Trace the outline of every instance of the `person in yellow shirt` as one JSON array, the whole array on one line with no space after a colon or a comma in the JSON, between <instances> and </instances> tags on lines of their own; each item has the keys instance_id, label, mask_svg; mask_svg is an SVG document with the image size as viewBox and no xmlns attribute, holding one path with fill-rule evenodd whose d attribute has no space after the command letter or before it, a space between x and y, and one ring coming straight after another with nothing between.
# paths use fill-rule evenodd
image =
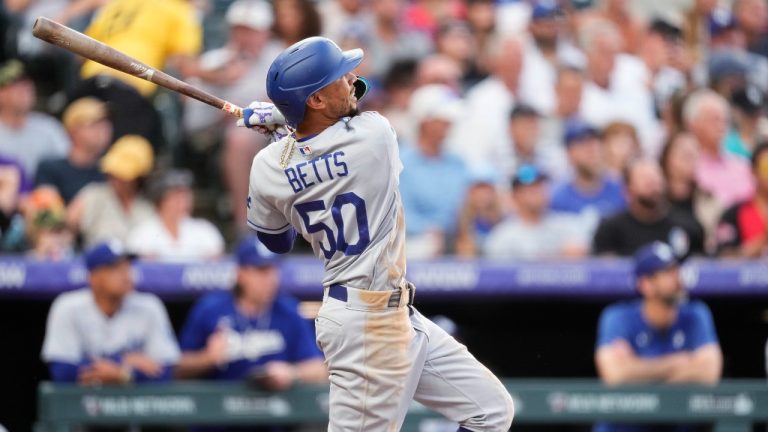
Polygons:
<instances>
[{"instance_id":1,"label":"person in yellow shirt","mask_svg":"<svg viewBox=\"0 0 768 432\"><path fill-rule=\"evenodd\" d=\"M99 12L86 30L86 34L135 58L155 69L161 70L167 65L174 66L184 76L191 74L195 63L194 58L202 46L202 28L195 14L194 6L187 0L114 0L105 5ZM145 97L151 96L156 90L156 85L89 60L84 63L81 70L82 78L88 78L100 74L112 75L133 86Z\"/></svg>"}]
</instances>

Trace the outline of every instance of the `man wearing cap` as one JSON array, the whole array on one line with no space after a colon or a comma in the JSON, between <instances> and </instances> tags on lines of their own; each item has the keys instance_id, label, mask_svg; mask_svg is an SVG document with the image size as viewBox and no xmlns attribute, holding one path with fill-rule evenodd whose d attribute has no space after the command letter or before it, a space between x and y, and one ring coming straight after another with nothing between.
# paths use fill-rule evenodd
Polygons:
<instances>
[{"instance_id":1,"label":"man wearing cap","mask_svg":"<svg viewBox=\"0 0 768 432\"><path fill-rule=\"evenodd\" d=\"M566 122L563 140L573 173L572 178L566 182L559 185L554 189L551 206L553 210L581 215L587 228L588 236L591 236L598 223L600 218L610 216L624 209L626 205L622 185L606 173L601 138L599 132L591 126L579 118L572 118Z\"/></svg>"},{"instance_id":2,"label":"man wearing cap","mask_svg":"<svg viewBox=\"0 0 768 432\"><path fill-rule=\"evenodd\" d=\"M233 380L252 379L269 389L283 390L298 382L325 382L329 378L322 356L316 345L311 326L298 312L296 300L279 291L279 275L277 265L277 256L271 252L253 236L248 236L239 243L236 250L237 270L236 284L231 292L212 293L199 300L193 307L181 332L180 341L183 354L176 371L177 376L184 378L195 378L204 377L219 380Z\"/></svg>"},{"instance_id":3,"label":"man wearing cap","mask_svg":"<svg viewBox=\"0 0 768 432\"><path fill-rule=\"evenodd\" d=\"M401 159L405 168L400 177L400 190L406 216L406 234L409 240L409 256L437 257L445 252L445 244L455 232L459 208L461 207L468 180L468 172L461 158L444 150L445 137L453 123L461 116L462 110L461 100L449 86L437 84L420 87L413 95L410 102L409 113L415 127L416 140L413 144L402 146ZM441 192L435 194L437 186Z\"/></svg>"},{"instance_id":4,"label":"man wearing cap","mask_svg":"<svg viewBox=\"0 0 768 432\"><path fill-rule=\"evenodd\" d=\"M588 242L578 218L571 215L551 212L549 206L548 178L538 167L531 165L521 165L517 170L512 181L512 198L515 214L495 227L488 236L485 246L485 255L492 258L511 258L531 260L552 258L585 256L588 250Z\"/></svg>"},{"instance_id":5,"label":"man wearing cap","mask_svg":"<svg viewBox=\"0 0 768 432\"><path fill-rule=\"evenodd\" d=\"M90 184L81 190L68 207L68 221L71 226L80 232L86 245L91 245L108 238L115 238L125 241L131 229L154 216L155 211L151 203L142 196L142 181L152 170L154 159L152 147L146 139L136 135L126 135L117 140L100 162L101 171L108 177L107 182Z\"/></svg>"},{"instance_id":6,"label":"man wearing cap","mask_svg":"<svg viewBox=\"0 0 768 432\"><path fill-rule=\"evenodd\" d=\"M220 257L224 251L224 239L216 227L209 221L191 216L194 207L193 178L190 171L171 169L150 180L149 194L157 206L157 216L142 222L130 232L126 243L129 250L144 258L165 261L183 261L213 259Z\"/></svg>"},{"instance_id":7,"label":"man wearing cap","mask_svg":"<svg viewBox=\"0 0 768 432\"><path fill-rule=\"evenodd\" d=\"M42 359L48 364L52 379L57 382L77 382L84 385L119 384L131 382L161 381L170 379L172 366L179 360L179 350L166 311L161 301L153 294L134 291L132 275L131 257L117 240L97 244L85 253L85 263L89 276L89 287L60 294L53 303L48 316L45 339L42 350Z\"/></svg>"},{"instance_id":8,"label":"man wearing cap","mask_svg":"<svg viewBox=\"0 0 768 432\"><path fill-rule=\"evenodd\" d=\"M69 149L70 144L66 134L60 123L51 117L44 114L32 111L36 101L36 94L34 84L26 75L22 63L17 60L10 60L4 63L0 63L0 157L13 159L20 163L29 178L34 178L39 162L44 159L52 157L64 157Z\"/></svg>"},{"instance_id":9,"label":"man wearing cap","mask_svg":"<svg viewBox=\"0 0 768 432\"><path fill-rule=\"evenodd\" d=\"M557 101L554 89L557 78L557 64L575 67L583 67L585 62L584 54L575 46L563 38L565 22L564 14L556 0L534 0L532 4L531 18L528 27L531 38L525 42L525 59L521 74L520 97L521 101L533 107L543 115L548 115L555 110Z\"/></svg>"},{"instance_id":10,"label":"man wearing cap","mask_svg":"<svg viewBox=\"0 0 768 432\"><path fill-rule=\"evenodd\" d=\"M752 152L757 145L759 141L766 139L768 135L765 127L761 125L764 114L765 98L764 92L755 86L749 85L736 89L730 94L730 103L732 108L733 120L731 127L724 139L723 147L727 153L739 156L747 160L751 158Z\"/></svg>"},{"instance_id":11,"label":"man wearing cap","mask_svg":"<svg viewBox=\"0 0 768 432\"><path fill-rule=\"evenodd\" d=\"M513 148L513 163L508 173L514 173L515 168L524 164L529 164L541 167L547 175L558 180L567 174L570 169L564 150L561 144L548 142L542 139L543 133L541 127L542 117L539 111L528 105L520 103L516 105L510 113L509 132Z\"/></svg>"},{"instance_id":12,"label":"man wearing cap","mask_svg":"<svg viewBox=\"0 0 768 432\"><path fill-rule=\"evenodd\" d=\"M89 97L85 97L72 102L63 113L62 120L71 140L71 147L67 157L46 159L40 163L35 180L36 186L46 185L53 186L60 194L66 203L70 202L79 191L89 183L103 181L105 178L98 166L98 161L111 142L112 132L112 125L108 118L108 113L105 104L97 99Z\"/></svg>"},{"instance_id":13,"label":"man wearing cap","mask_svg":"<svg viewBox=\"0 0 768 432\"><path fill-rule=\"evenodd\" d=\"M715 384L720 380L722 368L722 356L711 313L706 304L698 300L687 301L687 292L681 280L679 262L669 245L657 241L640 248L634 256L635 287L641 298L609 305L602 313L599 322L595 360L599 376L606 384L615 385L638 383L688 383ZM614 431L642 431L655 429L632 425L599 424L594 430L603 432ZM680 427L666 430L682 431L690 429Z\"/></svg>"}]
</instances>

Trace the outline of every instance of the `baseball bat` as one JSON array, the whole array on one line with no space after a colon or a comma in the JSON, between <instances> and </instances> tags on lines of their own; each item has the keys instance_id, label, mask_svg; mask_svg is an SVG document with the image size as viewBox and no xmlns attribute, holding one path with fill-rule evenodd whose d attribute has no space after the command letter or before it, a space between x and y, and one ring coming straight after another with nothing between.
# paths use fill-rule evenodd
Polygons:
<instances>
[{"instance_id":1,"label":"baseball bat","mask_svg":"<svg viewBox=\"0 0 768 432\"><path fill-rule=\"evenodd\" d=\"M35 37L72 52L106 66L151 82L171 90L185 95L238 117L242 117L242 108L229 102L208 93L198 88L158 70L154 70L145 64L111 47L88 36L49 19L44 17L38 17L34 23L32 32Z\"/></svg>"}]
</instances>

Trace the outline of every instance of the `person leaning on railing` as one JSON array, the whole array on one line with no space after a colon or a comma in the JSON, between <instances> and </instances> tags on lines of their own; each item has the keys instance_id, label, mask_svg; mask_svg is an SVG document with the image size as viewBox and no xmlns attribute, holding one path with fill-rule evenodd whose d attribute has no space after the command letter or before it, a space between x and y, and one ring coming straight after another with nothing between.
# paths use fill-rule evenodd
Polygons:
<instances>
[{"instance_id":1,"label":"person leaning on railing","mask_svg":"<svg viewBox=\"0 0 768 432\"><path fill-rule=\"evenodd\" d=\"M657 241L643 247L635 254L634 263L637 289L642 298L608 306L600 317L595 361L600 378L608 385L617 385L635 383L689 383L716 384L721 377L723 360L711 313L706 304L698 300L688 301L686 290L680 279L680 262L669 245ZM601 432L632 431L642 432L647 429L634 425L599 424L594 430ZM663 430L678 431L688 431L684 427Z\"/></svg>"}]
</instances>

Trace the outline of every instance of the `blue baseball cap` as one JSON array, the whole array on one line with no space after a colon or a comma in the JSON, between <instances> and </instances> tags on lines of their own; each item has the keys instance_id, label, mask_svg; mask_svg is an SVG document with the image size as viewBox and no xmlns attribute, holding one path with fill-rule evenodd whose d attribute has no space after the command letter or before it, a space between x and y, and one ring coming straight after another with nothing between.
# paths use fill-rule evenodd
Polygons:
<instances>
[{"instance_id":1,"label":"blue baseball cap","mask_svg":"<svg viewBox=\"0 0 768 432\"><path fill-rule=\"evenodd\" d=\"M727 9L721 8L717 8L709 15L708 22L708 28L710 35L715 36L727 31L737 28L737 23L735 18L731 12Z\"/></svg>"},{"instance_id":2,"label":"blue baseball cap","mask_svg":"<svg viewBox=\"0 0 768 432\"><path fill-rule=\"evenodd\" d=\"M538 20L542 19L553 18L561 15L561 10L556 0L537 0L533 2L532 12L531 16L532 20Z\"/></svg>"},{"instance_id":3,"label":"blue baseball cap","mask_svg":"<svg viewBox=\"0 0 768 432\"><path fill-rule=\"evenodd\" d=\"M530 164L522 164L517 169L512 179L512 184L513 188L522 185L531 185L544 180L548 179L548 177L542 170L535 166Z\"/></svg>"},{"instance_id":4,"label":"blue baseball cap","mask_svg":"<svg viewBox=\"0 0 768 432\"><path fill-rule=\"evenodd\" d=\"M680 261L675 254L670 245L660 241L655 241L640 248L634 255L634 269L636 278L652 275L660 271L679 265Z\"/></svg>"},{"instance_id":5,"label":"blue baseball cap","mask_svg":"<svg viewBox=\"0 0 768 432\"><path fill-rule=\"evenodd\" d=\"M134 260L136 255L128 252L120 241L115 239L100 243L87 250L84 255L85 265L89 272L93 271L101 267L111 265L123 260Z\"/></svg>"},{"instance_id":6,"label":"blue baseball cap","mask_svg":"<svg viewBox=\"0 0 768 432\"><path fill-rule=\"evenodd\" d=\"M581 141L587 138L598 138L600 135L599 131L583 120L579 118L572 118L567 120L564 127L563 141L567 148L579 141Z\"/></svg>"},{"instance_id":7,"label":"blue baseball cap","mask_svg":"<svg viewBox=\"0 0 768 432\"><path fill-rule=\"evenodd\" d=\"M237 262L239 266L252 266L261 267L274 265L278 260L278 255L272 252L255 236L249 236L244 238L239 242L235 253Z\"/></svg>"}]
</instances>

